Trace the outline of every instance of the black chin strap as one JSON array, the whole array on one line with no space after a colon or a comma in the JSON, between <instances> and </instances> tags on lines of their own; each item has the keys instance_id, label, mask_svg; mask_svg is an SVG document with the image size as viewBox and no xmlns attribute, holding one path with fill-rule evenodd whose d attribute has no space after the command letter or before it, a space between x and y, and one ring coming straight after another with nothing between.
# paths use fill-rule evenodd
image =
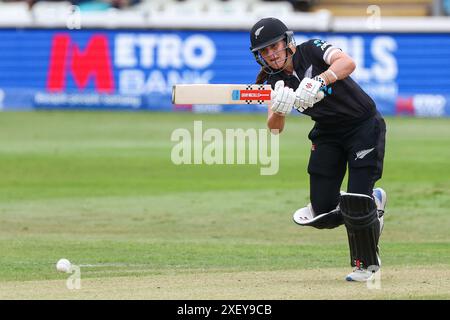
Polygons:
<instances>
[{"instance_id":1,"label":"black chin strap","mask_svg":"<svg viewBox=\"0 0 450 320\"><path fill-rule=\"evenodd\" d=\"M285 60L284 65L282 68L273 70L262 57L260 58L259 54L255 54L255 57L258 63L262 66L262 70L269 75L274 75L279 73L285 70L287 66L289 58L291 58L294 54L293 50L288 46L285 47L286 52L286 56Z\"/></svg>"}]
</instances>

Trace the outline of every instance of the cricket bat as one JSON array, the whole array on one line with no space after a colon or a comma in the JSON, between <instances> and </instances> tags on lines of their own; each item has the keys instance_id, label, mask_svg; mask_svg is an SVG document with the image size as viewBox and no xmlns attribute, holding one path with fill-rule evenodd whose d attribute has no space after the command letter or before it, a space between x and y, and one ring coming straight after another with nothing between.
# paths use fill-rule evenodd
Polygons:
<instances>
[{"instance_id":1,"label":"cricket bat","mask_svg":"<svg viewBox=\"0 0 450 320\"><path fill-rule=\"evenodd\" d=\"M244 85L246 84L179 84L172 87L172 103L175 104L237 104L267 104L271 99L271 85L253 84Z\"/></svg>"}]
</instances>

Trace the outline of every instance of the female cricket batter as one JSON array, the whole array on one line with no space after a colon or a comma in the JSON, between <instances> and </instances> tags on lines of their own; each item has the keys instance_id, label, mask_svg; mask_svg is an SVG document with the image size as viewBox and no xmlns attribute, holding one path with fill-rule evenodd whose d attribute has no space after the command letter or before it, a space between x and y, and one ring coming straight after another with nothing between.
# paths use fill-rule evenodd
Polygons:
<instances>
[{"instance_id":1,"label":"female cricket batter","mask_svg":"<svg viewBox=\"0 0 450 320\"><path fill-rule=\"evenodd\" d=\"M280 20L273 18L264 18L256 23L251 30L251 50L261 69L256 82L271 84L273 91L272 100L269 106L268 119L268 127L272 130L283 130L287 116L293 108L311 117L315 124L308 136L312 143L308 169L310 177L310 204L296 211L293 217L296 224L320 228L334 228L344 224L348 235L351 266L355 269L345 279L349 281L368 281L380 267L381 261L379 256L378 243L383 226L383 218L386 201L386 194L381 188L373 189L376 181L381 178L383 166L386 127L383 119L377 110L374 102L350 76L356 66L351 57L332 45L319 39L313 39L296 46L293 33ZM347 193L339 192L348 165L349 172Z\"/></svg>"}]
</instances>

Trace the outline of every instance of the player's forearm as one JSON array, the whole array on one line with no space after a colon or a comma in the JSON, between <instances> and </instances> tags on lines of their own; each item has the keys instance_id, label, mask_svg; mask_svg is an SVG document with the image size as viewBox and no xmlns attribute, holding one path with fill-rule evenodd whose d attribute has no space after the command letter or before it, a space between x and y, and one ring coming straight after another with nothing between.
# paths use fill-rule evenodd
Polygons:
<instances>
[{"instance_id":1,"label":"player's forearm","mask_svg":"<svg viewBox=\"0 0 450 320\"><path fill-rule=\"evenodd\" d=\"M325 81L326 85L331 84L339 80L344 79L347 77L355 70L356 66L352 58L346 55L342 55L333 61L328 70L324 72L320 75Z\"/></svg>"},{"instance_id":2,"label":"player's forearm","mask_svg":"<svg viewBox=\"0 0 450 320\"><path fill-rule=\"evenodd\" d=\"M280 115L275 113L270 113L268 119L267 124L272 133L277 134L277 133L281 133L284 128L285 122L285 116Z\"/></svg>"}]
</instances>

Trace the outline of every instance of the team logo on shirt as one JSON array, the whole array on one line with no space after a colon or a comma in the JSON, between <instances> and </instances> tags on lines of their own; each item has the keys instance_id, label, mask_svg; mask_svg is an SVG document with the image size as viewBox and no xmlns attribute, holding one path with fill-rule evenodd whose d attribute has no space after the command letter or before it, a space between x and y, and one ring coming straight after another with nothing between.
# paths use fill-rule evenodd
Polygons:
<instances>
[{"instance_id":1,"label":"team logo on shirt","mask_svg":"<svg viewBox=\"0 0 450 320\"><path fill-rule=\"evenodd\" d=\"M318 47L323 51L325 51L325 50L330 44L325 41L318 39L316 40L314 40L314 45Z\"/></svg>"}]
</instances>

